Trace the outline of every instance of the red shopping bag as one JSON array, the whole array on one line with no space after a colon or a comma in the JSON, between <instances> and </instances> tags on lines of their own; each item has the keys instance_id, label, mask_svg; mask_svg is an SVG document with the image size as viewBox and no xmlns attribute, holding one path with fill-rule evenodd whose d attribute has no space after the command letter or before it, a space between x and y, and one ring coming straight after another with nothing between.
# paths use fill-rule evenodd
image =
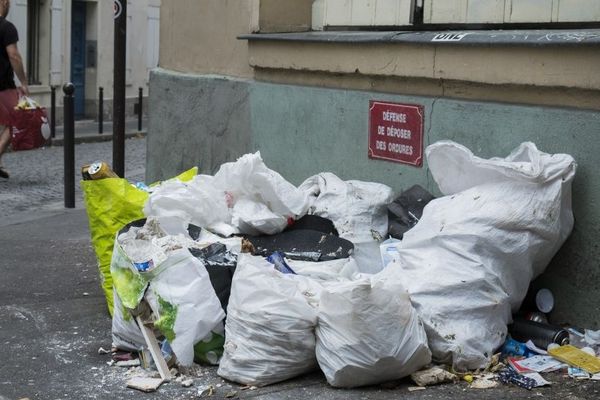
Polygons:
<instances>
[{"instance_id":1,"label":"red shopping bag","mask_svg":"<svg viewBox=\"0 0 600 400\"><path fill-rule=\"evenodd\" d=\"M42 125L47 122L46 110L41 107L30 109L20 109L14 110L12 120L12 139L11 146L14 151L23 150L28 150L38 148L42 146L46 143L46 139L42 134Z\"/></svg>"},{"instance_id":2,"label":"red shopping bag","mask_svg":"<svg viewBox=\"0 0 600 400\"><path fill-rule=\"evenodd\" d=\"M47 114L45 108L41 107L33 100L25 96L20 98L17 89L0 90L0 125L10 126L12 135L11 147L14 151L34 149L44 145L49 135L45 136L42 133L42 126L48 128L47 123ZM49 133L47 128L44 132Z\"/></svg>"},{"instance_id":3,"label":"red shopping bag","mask_svg":"<svg viewBox=\"0 0 600 400\"><path fill-rule=\"evenodd\" d=\"M19 100L19 95L17 89L8 89L0 91L0 125L8 126L12 125L12 120L15 109Z\"/></svg>"}]
</instances>

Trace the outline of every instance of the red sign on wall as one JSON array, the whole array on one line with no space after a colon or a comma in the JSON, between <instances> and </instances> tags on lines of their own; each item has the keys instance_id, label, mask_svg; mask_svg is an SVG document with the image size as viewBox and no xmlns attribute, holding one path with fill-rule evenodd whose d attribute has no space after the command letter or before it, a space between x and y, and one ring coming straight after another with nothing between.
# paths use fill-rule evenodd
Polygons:
<instances>
[{"instance_id":1,"label":"red sign on wall","mask_svg":"<svg viewBox=\"0 0 600 400\"><path fill-rule=\"evenodd\" d=\"M421 167L423 159L423 106L375 101L371 100L369 111L369 144L368 157L374 159L381 159Z\"/></svg>"}]
</instances>

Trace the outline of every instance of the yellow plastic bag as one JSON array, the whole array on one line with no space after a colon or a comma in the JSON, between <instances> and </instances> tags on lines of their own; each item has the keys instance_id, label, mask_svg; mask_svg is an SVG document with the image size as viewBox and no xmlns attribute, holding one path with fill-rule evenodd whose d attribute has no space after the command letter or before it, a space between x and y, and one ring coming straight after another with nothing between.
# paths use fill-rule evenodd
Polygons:
<instances>
[{"instance_id":1,"label":"yellow plastic bag","mask_svg":"<svg viewBox=\"0 0 600 400\"><path fill-rule=\"evenodd\" d=\"M132 221L144 218L143 209L145 203L149 196L147 192L137 188L125 179L119 178L105 178L107 179L81 181L81 185L88 217L91 239L96 255L102 281L102 287L105 293L109 312L112 317L113 309L113 285L110 270L110 266L115 238L115 234L123 227ZM173 178L182 181L188 181L197 175L197 168L195 167Z\"/></svg>"}]
</instances>

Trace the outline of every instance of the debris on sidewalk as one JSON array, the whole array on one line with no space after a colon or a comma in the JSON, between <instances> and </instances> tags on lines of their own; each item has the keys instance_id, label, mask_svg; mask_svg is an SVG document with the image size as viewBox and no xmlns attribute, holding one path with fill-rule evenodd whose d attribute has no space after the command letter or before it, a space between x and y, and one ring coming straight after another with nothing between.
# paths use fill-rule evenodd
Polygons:
<instances>
[{"instance_id":1,"label":"debris on sidewalk","mask_svg":"<svg viewBox=\"0 0 600 400\"><path fill-rule=\"evenodd\" d=\"M156 391L159 387L164 381L160 378L135 377L127 381L126 385L130 388L136 389L145 392L151 392Z\"/></svg>"},{"instance_id":2,"label":"debris on sidewalk","mask_svg":"<svg viewBox=\"0 0 600 400\"><path fill-rule=\"evenodd\" d=\"M551 356L570 365L571 366L582 369L591 374L600 373L600 358L591 355L571 345L566 345L549 349L548 352Z\"/></svg>"},{"instance_id":3,"label":"debris on sidewalk","mask_svg":"<svg viewBox=\"0 0 600 400\"><path fill-rule=\"evenodd\" d=\"M451 382L456 382L460 379L458 376L438 366L433 366L433 367L423 370L418 371L410 374L411 379L419 386L428 386Z\"/></svg>"},{"instance_id":4,"label":"debris on sidewalk","mask_svg":"<svg viewBox=\"0 0 600 400\"><path fill-rule=\"evenodd\" d=\"M139 366L140 364L140 360L138 359L132 359L134 360L121 361L117 361L115 364L116 366L121 367L127 367Z\"/></svg>"},{"instance_id":5,"label":"debris on sidewalk","mask_svg":"<svg viewBox=\"0 0 600 400\"><path fill-rule=\"evenodd\" d=\"M193 384L194 383L192 379L186 379L181 381L181 385L184 387L191 387Z\"/></svg>"},{"instance_id":6,"label":"debris on sidewalk","mask_svg":"<svg viewBox=\"0 0 600 400\"><path fill-rule=\"evenodd\" d=\"M206 396L207 397L213 396L215 392L215 389L213 385L209 385L207 386L203 386L198 388L198 395L202 397Z\"/></svg>"},{"instance_id":7,"label":"debris on sidewalk","mask_svg":"<svg viewBox=\"0 0 600 400\"><path fill-rule=\"evenodd\" d=\"M478 389L489 389L497 387L499 385L498 378L496 374L490 373L491 374L486 374L474 380L470 385L471 388Z\"/></svg>"},{"instance_id":8,"label":"debris on sidewalk","mask_svg":"<svg viewBox=\"0 0 600 400\"><path fill-rule=\"evenodd\" d=\"M415 184L396 197L389 186L375 182L345 181L330 172L317 173L296 187L265 165L259 152L222 165L214 176L189 174L147 188L117 179L120 188L102 184L112 179L83 181L90 224L101 268L110 253L111 300L113 304L112 344L123 352L114 363L144 373L131 377L128 387L155 389L173 377L178 386L194 389L200 397L237 397L242 391L273 384L321 369L330 386L347 388L390 382L408 376L418 385L407 390L423 390L426 386L451 383L482 391L510 383L526 389L551 385L551 373L567 374L575 379L599 379L600 331L558 327L548 323L555 300L549 289L531 289L531 301L524 301L532 279L540 275L573 228L570 187L577 166L570 155L541 153L533 143L523 143L506 158L482 159L455 142L441 141L427 147L428 167L443 196L436 199L428 190ZM200 383L203 373L198 364L218 365L218 376L244 386ZM113 205L123 199L116 192L133 193L134 202ZM578 347L568 345L576 335Z\"/></svg>"}]
</instances>

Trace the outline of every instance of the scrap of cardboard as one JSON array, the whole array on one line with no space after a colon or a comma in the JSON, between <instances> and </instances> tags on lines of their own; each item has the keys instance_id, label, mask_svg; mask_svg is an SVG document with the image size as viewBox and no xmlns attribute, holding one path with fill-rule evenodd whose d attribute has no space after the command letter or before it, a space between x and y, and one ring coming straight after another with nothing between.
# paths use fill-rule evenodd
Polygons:
<instances>
[{"instance_id":1,"label":"scrap of cardboard","mask_svg":"<svg viewBox=\"0 0 600 400\"><path fill-rule=\"evenodd\" d=\"M571 345L567 345L551 349L547 352L555 358L568 364L584 370L591 374L595 374L600 372L600 358L591 355Z\"/></svg>"}]
</instances>

